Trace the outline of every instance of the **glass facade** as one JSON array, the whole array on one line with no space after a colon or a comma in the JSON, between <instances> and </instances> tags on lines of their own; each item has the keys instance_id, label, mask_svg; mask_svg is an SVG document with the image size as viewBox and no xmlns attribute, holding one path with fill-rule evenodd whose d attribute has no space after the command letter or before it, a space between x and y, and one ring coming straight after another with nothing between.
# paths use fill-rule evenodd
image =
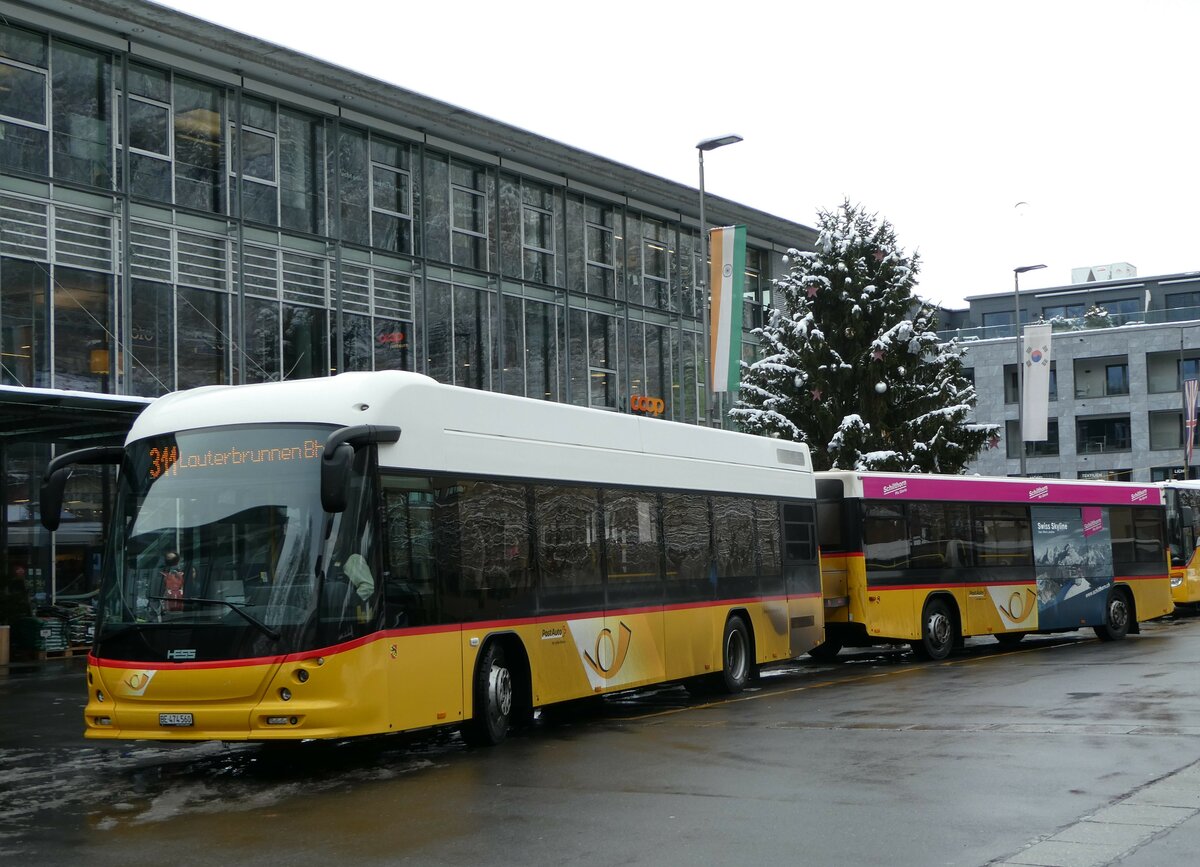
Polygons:
<instances>
[{"instance_id":1,"label":"glass facade","mask_svg":"<svg viewBox=\"0 0 1200 867\"><path fill-rule=\"evenodd\" d=\"M192 63L187 70L6 21L0 24L0 295L0 385L152 398L182 388L327 376L342 371L412 369L448 383L621 412L639 395L663 399L665 418L697 424L705 415L701 296L695 284L702 247L696 228L628 205L622 193L582 192L554 176L529 177L491 156L355 123L299 94L296 102L205 78ZM7 537L35 540L5 549L5 559L40 577L55 571L49 536L36 527L36 486L9 485ZM86 593L100 546L103 499L97 492L97 510L63 517L77 544L67 585ZM769 251L751 248L747 254L745 340L770 303ZM33 472L54 454L79 446L47 434L41 441L0 451L10 477L21 460Z\"/></svg>"}]
</instances>

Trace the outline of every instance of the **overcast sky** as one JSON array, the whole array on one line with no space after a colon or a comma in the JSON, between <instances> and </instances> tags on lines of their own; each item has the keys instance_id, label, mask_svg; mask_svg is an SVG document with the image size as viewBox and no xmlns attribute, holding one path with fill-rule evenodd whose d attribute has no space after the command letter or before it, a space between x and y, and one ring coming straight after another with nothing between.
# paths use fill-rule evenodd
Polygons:
<instances>
[{"instance_id":1,"label":"overcast sky","mask_svg":"<svg viewBox=\"0 0 1200 867\"><path fill-rule=\"evenodd\" d=\"M1004 4L906 0L742 0L736 3L664 0L585 2L438 0L159 0L177 9L679 182L697 185L696 142L732 131L746 140L706 156L707 191L807 225L847 197L894 223L902 247L923 257L918 295L956 307L969 295L1012 290L1012 268L1040 262L1048 268L1022 276L1022 289L1068 284L1074 267L1130 262L1142 277L1200 269L1200 190L1196 52L1200 5L1196 0L1010 0Z\"/></svg>"}]
</instances>

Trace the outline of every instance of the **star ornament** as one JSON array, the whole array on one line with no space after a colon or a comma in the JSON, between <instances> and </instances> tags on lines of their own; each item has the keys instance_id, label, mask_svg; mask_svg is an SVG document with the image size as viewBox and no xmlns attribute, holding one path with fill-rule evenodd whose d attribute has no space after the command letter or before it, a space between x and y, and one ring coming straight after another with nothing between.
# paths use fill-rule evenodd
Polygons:
<instances>
[{"instance_id":1,"label":"star ornament","mask_svg":"<svg viewBox=\"0 0 1200 867\"><path fill-rule=\"evenodd\" d=\"M873 351L872 356L873 360L877 361L881 361L884 357L884 353L882 349L877 348Z\"/></svg>"},{"instance_id":2,"label":"star ornament","mask_svg":"<svg viewBox=\"0 0 1200 867\"><path fill-rule=\"evenodd\" d=\"M998 447L1000 443L1000 439L997 435L993 435L988 442L988 449L994 449Z\"/></svg>"},{"instance_id":3,"label":"star ornament","mask_svg":"<svg viewBox=\"0 0 1200 867\"><path fill-rule=\"evenodd\" d=\"M809 299L813 299L818 293L818 286L815 284L809 284L806 289L807 293Z\"/></svg>"},{"instance_id":4,"label":"star ornament","mask_svg":"<svg viewBox=\"0 0 1200 867\"><path fill-rule=\"evenodd\" d=\"M820 401L822 396L822 389L818 387L811 389L811 395L815 401Z\"/></svg>"},{"instance_id":5,"label":"star ornament","mask_svg":"<svg viewBox=\"0 0 1200 867\"><path fill-rule=\"evenodd\" d=\"M874 251L873 256L875 262L882 262L885 257L884 251L878 249Z\"/></svg>"}]
</instances>

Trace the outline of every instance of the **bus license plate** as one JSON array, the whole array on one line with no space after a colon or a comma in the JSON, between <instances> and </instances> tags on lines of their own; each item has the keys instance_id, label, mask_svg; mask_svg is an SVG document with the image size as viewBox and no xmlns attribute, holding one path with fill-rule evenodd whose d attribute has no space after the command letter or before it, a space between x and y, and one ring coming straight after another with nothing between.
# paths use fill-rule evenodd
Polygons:
<instances>
[{"instance_id":1,"label":"bus license plate","mask_svg":"<svg viewBox=\"0 0 1200 867\"><path fill-rule=\"evenodd\" d=\"M160 713L159 718L160 726L167 727L189 727L194 725L193 713Z\"/></svg>"}]
</instances>

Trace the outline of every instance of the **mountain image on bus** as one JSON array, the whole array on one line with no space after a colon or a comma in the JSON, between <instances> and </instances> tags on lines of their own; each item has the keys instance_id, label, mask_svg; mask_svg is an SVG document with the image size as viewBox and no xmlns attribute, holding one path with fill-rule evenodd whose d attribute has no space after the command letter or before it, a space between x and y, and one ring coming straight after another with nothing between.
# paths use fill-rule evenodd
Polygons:
<instances>
[{"instance_id":1,"label":"mountain image on bus","mask_svg":"<svg viewBox=\"0 0 1200 867\"><path fill-rule=\"evenodd\" d=\"M87 448L53 460L43 484L43 522L54 530L73 464L119 464L117 495L103 564L94 644L88 659L85 734L91 738L236 741L326 739L457 726L471 743L494 744L547 705L670 681L738 692L766 665L796 658L824 641L816 529L816 488L806 445L445 385L415 373L374 372L278 383L203 388L162 396L137 418L122 447Z\"/></svg>"},{"instance_id":2,"label":"mountain image on bus","mask_svg":"<svg viewBox=\"0 0 1200 867\"><path fill-rule=\"evenodd\" d=\"M811 655L831 659L844 647L906 641L921 659L944 659L969 636L993 636L1003 645L1017 644L1026 634L1064 632L1091 626L1101 640L1116 640L1139 630L1139 623L1174 611L1166 554L1166 513L1159 485L1096 481L823 471L816 474L826 639Z\"/></svg>"}]
</instances>

